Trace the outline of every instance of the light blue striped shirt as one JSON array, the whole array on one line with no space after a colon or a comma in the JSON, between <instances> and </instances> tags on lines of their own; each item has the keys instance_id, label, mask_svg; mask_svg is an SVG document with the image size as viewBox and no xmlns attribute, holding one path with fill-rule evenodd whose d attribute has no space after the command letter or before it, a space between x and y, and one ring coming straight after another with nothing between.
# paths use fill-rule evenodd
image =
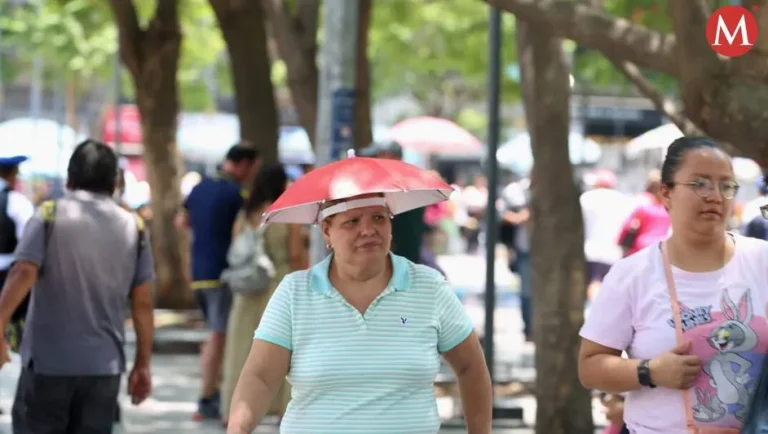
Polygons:
<instances>
[{"instance_id":1,"label":"light blue striped shirt","mask_svg":"<svg viewBox=\"0 0 768 434\"><path fill-rule=\"evenodd\" d=\"M472 324L458 299L442 275L431 268L415 264L400 256L390 254L393 266L393 276L385 291L373 302L364 315L351 306L332 286L328 278L331 256L308 270L294 272L284 279L271 298L254 337L292 350L292 356L288 379L292 385L292 399L282 420L281 434L339 434L344 433L421 434L438 433L440 425L433 385L440 363L440 355L464 341L472 331Z\"/></svg>"}]
</instances>

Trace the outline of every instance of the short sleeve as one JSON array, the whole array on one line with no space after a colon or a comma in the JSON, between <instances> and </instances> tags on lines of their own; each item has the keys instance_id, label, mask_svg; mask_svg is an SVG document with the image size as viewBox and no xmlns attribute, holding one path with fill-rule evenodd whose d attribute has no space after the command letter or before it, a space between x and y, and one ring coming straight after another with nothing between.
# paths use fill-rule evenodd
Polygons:
<instances>
[{"instance_id":1,"label":"short sleeve","mask_svg":"<svg viewBox=\"0 0 768 434\"><path fill-rule=\"evenodd\" d=\"M254 339L259 339L285 348L292 351L292 324L293 320L292 295L292 289L293 276L288 274L281 282L271 296L257 329L254 334Z\"/></svg>"},{"instance_id":2,"label":"short sleeve","mask_svg":"<svg viewBox=\"0 0 768 434\"><path fill-rule=\"evenodd\" d=\"M143 234L141 244L138 248L141 250L137 253L138 257L134 274L131 289L136 288L146 283L151 282L154 278L154 269L152 251L148 233L146 230L142 229Z\"/></svg>"},{"instance_id":3,"label":"short sleeve","mask_svg":"<svg viewBox=\"0 0 768 434\"><path fill-rule=\"evenodd\" d=\"M16 232L17 239L22 239L24 228L29 220L33 217L35 210L31 201L22 194L15 191L10 191L8 199L8 215L14 220L16 227L17 234Z\"/></svg>"},{"instance_id":4,"label":"short sleeve","mask_svg":"<svg viewBox=\"0 0 768 434\"><path fill-rule=\"evenodd\" d=\"M438 329L438 340L437 349L441 353L449 351L464 341L470 335L473 330L473 326L471 320L465 311L460 301L447 282L442 277L438 277L442 280L437 289L436 294L435 304Z\"/></svg>"},{"instance_id":5,"label":"short sleeve","mask_svg":"<svg viewBox=\"0 0 768 434\"><path fill-rule=\"evenodd\" d=\"M592 302L585 322L580 331L580 337L604 346L623 351L629 348L634 335L632 310L631 305L629 281L626 264L619 262L607 273L601 285L600 291Z\"/></svg>"},{"instance_id":6,"label":"short sleeve","mask_svg":"<svg viewBox=\"0 0 768 434\"><path fill-rule=\"evenodd\" d=\"M518 183L514 183L509 185L503 190L502 197L505 204L508 210L513 210L518 209L525 208L527 204L527 200L524 188Z\"/></svg>"},{"instance_id":7,"label":"short sleeve","mask_svg":"<svg viewBox=\"0 0 768 434\"><path fill-rule=\"evenodd\" d=\"M41 211L39 209L32 218L30 218L24 228L23 234L17 245L14 255L14 262L27 261L36 264L39 268L43 266L46 248L45 231L45 226Z\"/></svg>"}]
</instances>

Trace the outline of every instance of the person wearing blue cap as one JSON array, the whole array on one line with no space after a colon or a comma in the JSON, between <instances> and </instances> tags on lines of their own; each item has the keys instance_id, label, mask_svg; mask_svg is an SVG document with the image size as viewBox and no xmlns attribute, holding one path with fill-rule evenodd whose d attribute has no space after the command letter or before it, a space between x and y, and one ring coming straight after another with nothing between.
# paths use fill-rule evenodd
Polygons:
<instances>
[{"instance_id":1,"label":"person wearing blue cap","mask_svg":"<svg viewBox=\"0 0 768 434\"><path fill-rule=\"evenodd\" d=\"M34 214L34 206L30 199L15 190L17 183L19 165L28 159L23 156L13 156L0 159L0 289L3 285L13 261L13 254L20 239L27 223ZM25 319L29 297L27 296L13 314L11 320L11 325L15 327ZM20 327L17 332L17 342L20 337ZM19 344L15 341L14 346Z\"/></svg>"}]
</instances>

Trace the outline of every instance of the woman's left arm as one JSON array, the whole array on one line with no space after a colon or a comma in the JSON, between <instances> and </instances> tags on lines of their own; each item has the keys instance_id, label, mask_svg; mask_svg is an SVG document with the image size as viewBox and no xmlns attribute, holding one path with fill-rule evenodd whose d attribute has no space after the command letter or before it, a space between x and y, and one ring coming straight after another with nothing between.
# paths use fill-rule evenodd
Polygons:
<instances>
[{"instance_id":1,"label":"woman's left arm","mask_svg":"<svg viewBox=\"0 0 768 434\"><path fill-rule=\"evenodd\" d=\"M492 410L493 392L490 377L479 340L473 329L473 325L464 308L452 288L442 276L436 277L441 280L436 290L435 307L436 320L439 328L437 349L451 366L457 377L464 413L464 417L468 434L490 434L492 427Z\"/></svg>"},{"instance_id":2,"label":"woman's left arm","mask_svg":"<svg viewBox=\"0 0 768 434\"><path fill-rule=\"evenodd\" d=\"M443 355L455 373L458 382L463 409L464 417L468 434L490 434L492 429L492 417L493 391L490 377L480 343L476 334L472 332L465 340Z\"/></svg>"}]
</instances>

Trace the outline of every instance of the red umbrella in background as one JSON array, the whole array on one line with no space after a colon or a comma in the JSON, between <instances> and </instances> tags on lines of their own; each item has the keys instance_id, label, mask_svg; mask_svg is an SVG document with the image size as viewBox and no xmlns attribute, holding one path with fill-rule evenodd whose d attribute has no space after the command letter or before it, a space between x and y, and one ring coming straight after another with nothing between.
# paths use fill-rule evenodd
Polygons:
<instances>
[{"instance_id":1,"label":"red umbrella in background","mask_svg":"<svg viewBox=\"0 0 768 434\"><path fill-rule=\"evenodd\" d=\"M396 123L388 132L389 136L404 148L424 154L472 154L482 152L483 145L476 137L458 125L448 120L434 117L416 117Z\"/></svg>"},{"instance_id":2,"label":"red umbrella in background","mask_svg":"<svg viewBox=\"0 0 768 434\"><path fill-rule=\"evenodd\" d=\"M366 194L383 193L389 210L393 215L447 200L452 192L452 187L433 174L410 164L395 160L355 157L350 157L313 170L297 180L271 205L264 215L264 223L278 223L311 224L319 222L320 206L327 201L349 198Z\"/></svg>"}]
</instances>

